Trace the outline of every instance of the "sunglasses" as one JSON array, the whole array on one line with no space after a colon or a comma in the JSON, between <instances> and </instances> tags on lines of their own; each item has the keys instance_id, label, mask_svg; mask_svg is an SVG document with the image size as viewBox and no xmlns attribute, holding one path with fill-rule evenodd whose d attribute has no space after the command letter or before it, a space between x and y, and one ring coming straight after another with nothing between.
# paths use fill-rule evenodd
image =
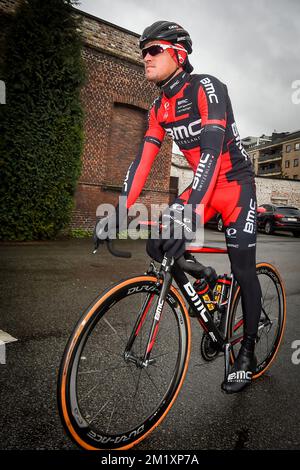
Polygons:
<instances>
[{"instance_id":1,"label":"sunglasses","mask_svg":"<svg viewBox=\"0 0 300 470\"><path fill-rule=\"evenodd\" d=\"M156 44L152 45L143 49L142 50L142 55L143 59L145 58L148 53L152 56L155 56L159 54L164 52L167 49L174 49L183 51L184 49L179 47L163 44Z\"/></svg>"}]
</instances>

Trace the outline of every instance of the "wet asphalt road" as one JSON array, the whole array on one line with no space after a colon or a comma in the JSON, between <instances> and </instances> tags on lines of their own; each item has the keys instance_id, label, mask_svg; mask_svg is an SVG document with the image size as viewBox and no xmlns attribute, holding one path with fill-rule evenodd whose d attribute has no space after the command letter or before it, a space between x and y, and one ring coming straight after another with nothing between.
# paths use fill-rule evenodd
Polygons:
<instances>
[{"instance_id":1,"label":"wet asphalt road","mask_svg":"<svg viewBox=\"0 0 300 470\"><path fill-rule=\"evenodd\" d=\"M0 245L1 269L0 289L1 297L0 328L19 340L6 346L6 364L0 364L0 398L1 408L0 449L72 449L76 448L63 431L56 409L56 380L59 363L67 339L81 312L98 293L121 278L145 272L148 262L143 241L133 242L124 241L121 246L135 251L132 260L114 259L106 252L95 256L91 255L91 244L89 240L64 241ZM271 262L278 268L284 280L287 293L287 322L285 338L276 361L266 374L240 395L227 396L220 392L220 384L223 378L223 358L218 358L213 364L204 364L199 353L199 343L200 333L197 320L192 319L192 351L189 369L185 383L173 408L161 426L136 448L145 450L240 449L300 449L300 366L292 363L292 342L300 339L300 241L287 234L271 236L259 234L257 260ZM204 255L201 259L204 264L212 264L220 274L229 271L227 255ZM223 235L208 229L205 233L205 243L223 242Z\"/></svg>"}]
</instances>

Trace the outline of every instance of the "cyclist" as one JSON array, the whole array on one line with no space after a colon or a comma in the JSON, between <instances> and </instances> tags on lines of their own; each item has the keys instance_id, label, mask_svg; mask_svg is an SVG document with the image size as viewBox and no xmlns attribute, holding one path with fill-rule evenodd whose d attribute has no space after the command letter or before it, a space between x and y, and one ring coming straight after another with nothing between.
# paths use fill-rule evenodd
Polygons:
<instances>
[{"instance_id":1,"label":"cyclist","mask_svg":"<svg viewBox=\"0 0 300 470\"><path fill-rule=\"evenodd\" d=\"M238 133L226 85L211 75L203 74L191 74L193 68L189 61L188 55L192 52L192 41L187 31L176 23L167 21L158 21L145 29L139 42L144 62L146 78L156 84L160 90L159 96L154 102L149 112L148 127L140 150L127 172L122 194L127 197L126 203L127 209L135 202L141 192L152 165L166 133L172 137L186 158L194 172L194 177L191 185L185 189L172 205L174 216L163 218L163 225L171 234L169 238L148 239L147 251L150 256L158 261L162 260L164 253L177 259L185 253L185 237L177 238L173 235L180 220L176 218L176 210L187 204L192 205L195 217L201 212L200 208L204 206L204 223L217 212L221 213L226 230L225 235L232 270L241 288L244 323L244 336L238 356L222 384L222 389L228 393L239 392L249 384L256 365L256 358L254 352L261 307L261 290L256 271L256 193L253 169L250 159L243 147ZM103 218L96 227L96 241L109 236L109 218ZM197 218L193 219L193 228Z\"/></svg>"}]
</instances>

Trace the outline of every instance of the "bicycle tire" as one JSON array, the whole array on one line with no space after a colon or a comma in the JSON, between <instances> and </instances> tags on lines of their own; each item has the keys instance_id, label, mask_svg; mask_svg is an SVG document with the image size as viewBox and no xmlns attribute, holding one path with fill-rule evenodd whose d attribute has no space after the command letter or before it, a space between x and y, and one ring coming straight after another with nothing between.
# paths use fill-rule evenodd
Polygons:
<instances>
[{"instance_id":1,"label":"bicycle tire","mask_svg":"<svg viewBox=\"0 0 300 470\"><path fill-rule=\"evenodd\" d=\"M259 325L258 336L256 347L256 354L258 361L256 371L251 378L256 379L265 373L269 369L278 353L282 340L285 328L286 320L286 296L283 282L278 272L275 267L268 263L263 262L257 264L256 268L262 289L262 311ZM228 323L228 337L232 337L238 332L240 335L243 324L242 313L237 314L238 310L242 312L240 303L241 297L240 287L238 285L234 295ZM258 349L259 345L262 341L263 334L268 335L272 328L275 333L272 341L263 354L259 355L260 353ZM277 299L277 307L272 306L272 312L270 312L267 302L271 298L270 288L265 288L266 282L269 282L269 286L273 285L274 295L274 299ZM231 363L233 363L239 349L234 347L231 354ZM267 314L272 324L267 321L266 313ZM272 313L274 318L273 323L271 317ZM262 281L266 275L266 281ZM266 332L269 327L269 333Z\"/></svg>"},{"instance_id":2,"label":"bicycle tire","mask_svg":"<svg viewBox=\"0 0 300 470\"><path fill-rule=\"evenodd\" d=\"M85 351L92 352L89 357L94 360L94 346L89 346L89 341L95 334L97 348L103 348L96 358L106 364L101 355L106 353L105 344L109 344L113 348L113 340L105 337L105 326L109 332L111 327L119 334L122 327L121 320L130 316L136 303L137 295L152 292L157 300L160 289L156 277L144 275L127 279L108 289L89 306L80 319L74 329L65 348L59 371L57 391L58 395L58 407L61 419L65 429L74 442L82 448L89 450L129 449L147 437L161 422L167 415L175 401L182 386L187 370L190 353L191 342L190 321L185 304L180 294L172 285L162 312L159 330L153 350L160 351L158 345L163 344L164 336L159 334L163 326L164 314L178 329L178 350L174 368L174 373L168 384L166 374L161 374L166 384L165 390L158 404L147 414L146 419L129 429L116 432L95 428L95 422L101 423L99 416L89 420L89 408L92 404L85 405L88 411L82 411L84 400L79 403L79 394L82 387L81 380L88 383L87 387L94 386L92 374L99 373L97 369L87 370L86 374L81 372L81 358L87 360ZM117 390L123 386L121 379L117 377L116 369L110 369L109 378L111 382L116 381ZM101 324L101 320L112 323L112 316L108 318L109 312L114 312L113 308L117 306L117 321L109 326ZM103 401L103 397L98 388L98 397L93 397L97 393L97 387L88 400L98 405L98 400ZM106 371L100 368L101 383L94 385L103 390L103 383ZM125 314L121 303L125 299L130 301L131 306ZM126 419L126 409L120 420L116 422L116 427L122 427ZM124 384L134 372L128 363L128 375L123 374ZM112 358L120 361L119 354L114 349ZM167 358L160 360L158 355L157 362L163 364ZM103 424L103 429L107 424L108 419L106 415ZM132 410L132 415L139 412L139 408ZM111 383L107 393L109 394L113 386ZM155 391L149 398L154 400ZM98 342L97 333L103 341ZM171 363L173 351L168 359ZM155 371L153 367L151 372L154 377Z\"/></svg>"}]
</instances>

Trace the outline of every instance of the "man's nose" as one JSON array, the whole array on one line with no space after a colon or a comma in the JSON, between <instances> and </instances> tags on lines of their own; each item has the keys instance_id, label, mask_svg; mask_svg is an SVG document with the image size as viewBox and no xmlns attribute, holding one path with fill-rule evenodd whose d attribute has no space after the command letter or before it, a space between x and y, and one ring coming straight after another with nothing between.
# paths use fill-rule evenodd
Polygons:
<instances>
[{"instance_id":1,"label":"man's nose","mask_svg":"<svg viewBox=\"0 0 300 470\"><path fill-rule=\"evenodd\" d=\"M145 63L150 62L152 61L152 57L149 53L148 51L147 53L143 60L144 60Z\"/></svg>"}]
</instances>

